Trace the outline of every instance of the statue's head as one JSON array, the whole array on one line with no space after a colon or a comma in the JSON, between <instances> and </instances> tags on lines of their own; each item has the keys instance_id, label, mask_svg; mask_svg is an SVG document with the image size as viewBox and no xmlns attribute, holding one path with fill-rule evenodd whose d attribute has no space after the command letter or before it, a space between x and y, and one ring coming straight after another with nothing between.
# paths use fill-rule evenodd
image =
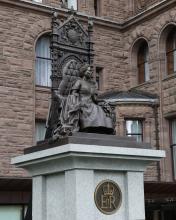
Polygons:
<instances>
[{"instance_id":1,"label":"statue's head","mask_svg":"<svg viewBox=\"0 0 176 220\"><path fill-rule=\"evenodd\" d=\"M91 78L92 74L91 68L89 64L85 64L81 66L80 69L80 77L82 77L86 76L87 78Z\"/></svg>"}]
</instances>

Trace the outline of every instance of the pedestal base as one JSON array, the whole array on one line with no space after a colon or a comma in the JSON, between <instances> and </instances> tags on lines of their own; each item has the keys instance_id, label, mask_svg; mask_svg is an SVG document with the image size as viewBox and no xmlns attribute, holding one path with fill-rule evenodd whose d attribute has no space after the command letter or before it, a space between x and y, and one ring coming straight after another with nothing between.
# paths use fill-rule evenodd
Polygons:
<instances>
[{"instance_id":1,"label":"pedestal base","mask_svg":"<svg viewBox=\"0 0 176 220\"><path fill-rule=\"evenodd\" d=\"M33 178L33 220L54 220L58 219L65 220L140 220L144 220L145 218L144 202L143 173L150 162L159 160L166 155L163 151L159 151L147 149L117 147L82 144L74 144L71 143L60 146L56 146L52 148L27 154L13 159L12 162L18 166L27 169L31 174ZM95 203L94 195L97 185L103 180L110 180L116 183L120 189L122 197L120 207L112 214L105 214L98 209ZM114 189L105 187L100 198L103 201L99 204L106 208L107 203L103 196L113 196ZM110 198L112 207L115 202L114 197L105 197Z\"/></svg>"}]
</instances>

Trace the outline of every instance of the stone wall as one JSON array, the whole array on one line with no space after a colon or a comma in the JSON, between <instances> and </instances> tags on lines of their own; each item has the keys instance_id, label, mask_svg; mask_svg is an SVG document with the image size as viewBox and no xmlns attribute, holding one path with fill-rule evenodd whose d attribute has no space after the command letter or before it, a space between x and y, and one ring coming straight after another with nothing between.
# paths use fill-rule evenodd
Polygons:
<instances>
[{"instance_id":1,"label":"stone wall","mask_svg":"<svg viewBox=\"0 0 176 220\"><path fill-rule=\"evenodd\" d=\"M159 124L160 146L161 149L165 149L167 154L167 159L163 161L162 167L163 171L163 180L172 180L172 171L171 173L172 166L171 151L169 139L169 123L167 119L167 114L175 116L176 102L176 75L174 74L167 77L166 70L166 62L164 50L167 35L165 31L169 25L175 26L176 20L175 11L176 7L173 8L148 19L130 28L124 35L124 46L125 51L124 52L126 57L124 65L126 69L127 76L125 80L125 85L130 87L156 94L160 97L159 118ZM141 85L137 85L137 70L134 64L135 62L136 55L133 51L133 45L141 38L147 40L149 47L149 58L150 80Z\"/></svg>"},{"instance_id":2,"label":"stone wall","mask_svg":"<svg viewBox=\"0 0 176 220\"><path fill-rule=\"evenodd\" d=\"M125 14L124 11L125 5L125 1L121 0L116 1L108 0L100 0L100 15L101 17L117 21L118 22L122 22L123 19ZM95 15L94 6L94 0L77 0L78 7L78 11L85 13L88 15ZM62 7L62 1L60 0L43 0L42 4L53 7ZM31 2L33 1L31 0L30 0Z\"/></svg>"},{"instance_id":3,"label":"stone wall","mask_svg":"<svg viewBox=\"0 0 176 220\"><path fill-rule=\"evenodd\" d=\"M38 37L45 33L50 31L51 18L45 13L37 13L34 11L23 8L15 7L10 7L10 5L1 5L0 10L0 17L1 21L0 30L0 84L1 109L0 132L1 136L0 151L1 170L0 173L1 176L16 176L24 174L21 170L10 165L10 158L23 153L23 148L28 147L35 143L34 137L35 129L35 119L46 119L48 111L50 91L48 88L40 87L35 88L35 44ZM119 43L122 35L114 30L106 29L98 25L95 29L95 40L96 44L95 48L96 52L95 64L98 63L98 65L104 67L104 77L107 81L104 85L104 90L116 86L122 85L122 81L120 82L117 77L114 81L112 72L119 68L115 63L116 57L115 50L112 54L113 47L116 47L116 52L122 49Z\"/></svg>"},{"instance_id":4,"label":"stone wall","mask_svg":"<svg viewBox=\"0 0 176 220\"><path fill-rule=\"evenodd\" d=\"M145 10L154 5L161 2L163 0L134 0L134 14L140 13Z\"/></svg>"},{"instance_id":5,"label":"stone wall","mask_svg":"<svg viewBox=\"0 0 176 220\"><path fill-rule=\"evenodd\" d=\"M11 166L9 161L12 157L23 153L23 148L31 146L33 143L34 138L35 108L35 91L34 68L35 55L34 55L35 41L39 34L49 29L50 27L50 19L43 15L38 15L29 10L1 5L0 8L0 18L1 22L0 29L0 96L1 100L0 123L0 134L1 138L0 147L0 168L1 166L0 175L3 176L17 176L23 173L21 170Z\"/></svg>"},{"instance_id":6,"label":"stone wall","mask_svg":"<svg viewBox=\"0 0 176 220\"><path fill-rule=\"evenodd\" d=\"M161 0L100 0L98 2L100 10L100 16L106 19L114 20L114 21L122 23L123 21L131 16L133 16L142 12L143 12L151 7L152 7L161 2L163 1ZM94 6L94 0L77 0L78 7L78 11L85 13L88 15L95 15ZM62 7L62 1L60 0L43 0L41 4L46 5L52 7ZM36 1L30 0L28 1L32 2Z\"/></svg>"},{"instance_id":7,"label":"stone wall","mask_svg":"<svg viewBox=\"0 0 176 220\"><path fill-rule=\"evenodd\" d=\"M0 147L0 156L1 176L18 176L27 175L23 171L10 165L10 158L23 153L23 148L28 147L35 143L34 137L35 129L35 119L45 120L48 110L48 102L50 95L50 91L48 88L35 86L35 44L39 36L47 32L50 32L51 26L50 27L51 19L49 13L5 4L0 4L0 17L1 21L0 28L0 95L1 101L0 124L0 134L1 138ZM137 23L127 27L122 31L116 25L112 26L106 23L95 22L94 33L95 65L103 67L103 80L102 91L106 91L116 89L120 91L134 88L156 94L160 97L160 106L158 110L159 124L160 148L167 150L167 158L161 164L161 168L162 180L172 181L171 162L171 152L170 150L168 120L164 117L175 112L176 106L176 79L175 75L167 77L164 72L164 61L162 48L163 44L160 40L162 32L167 25L171 23L176 24L175 7L142 20ZM155 147L156 143L153 110L150 106L130 106L117 106L117 116L118 120L117 129L121 135L125 135L124 126L124 117L140 117L145 118L144 126L145 130L144 137L144 141L149 142ZM136 68L134 64L135 54L133 50L133 44L140 38L145 38L149 45L149 57L151 80L141 85L137 85ZM104 1L104 5L108 5L109 9L102 12L106 18L122 21L126 15L121 8L122 6L131 13L132 4L130 0L128 6L125 1L119 1L117 6L117 1ZM152 164L146 173L146 180L157 180L158 176L157 171L157 164ZM82 7L91 12L91 5L89 1L84 5L82 0ZM56 4L54 0L49 3Z\"/></svg>"},{"instance_id":8,"label":"stone wall","mask_svg":"<svg viewBox=\"0 0 176 220\"><path fill-rule=\"evenodd\" d=\"M157 4L158 3L162 1L160 0L100 0L99 9L100 7L100 14L99 16L103 18L113 20L117 22L122 22L126 19L130 17L140 13ZM78 7L78 11L85 13L88 15L95 15L94 6L94 0L77 0ZM41 4L52 7L56 7L58 8L62 7L62 1L60 0L43 0ZM27 1L35 3L35 1L31 0Z\"/></svg>"},{"instance_id":9,"label":"stone wall","mask_svg":"<svg viewBox=\"0 0 176 220\"><path fill-rule=\"evenodd\" d=\"M143 129L143 142L151 144L152 148L154 149L158 148L156 146L156 130L155 119L154 110L151 106L138 104L117 104L117 109L116 107L117 115L117 125L116 123L117 134L121 136L126 136L125 119L137 119L142 121ZM150 165L145 173L145 180L150 181L157 181L159 177L157 163L154 163Z\"/></svg>"}]
</instances>

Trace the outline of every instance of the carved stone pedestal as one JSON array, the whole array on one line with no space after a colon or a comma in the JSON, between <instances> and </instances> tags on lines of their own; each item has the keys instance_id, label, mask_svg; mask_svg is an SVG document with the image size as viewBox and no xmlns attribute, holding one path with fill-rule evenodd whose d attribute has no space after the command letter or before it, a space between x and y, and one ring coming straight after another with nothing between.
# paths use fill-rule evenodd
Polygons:
<instances>
[{"instance_id":1,"label":"carved stone pedestal","mask_svg":"<svg viewBox=\"0 0 176 220\"><path fill-rule=\"evenodd\" d=\"M27 150L27 154L12 159L12 163L29 171L33 179L33 220L107 220L145 220L144 201L144 184L143 173L151 162L159 160L165 156L164 151L150 150L147 145L137 143L131 139L105 135L87 134L77 133L72 136L59 141L53 145L42 144Z\"/></svg>"}]
</instances>

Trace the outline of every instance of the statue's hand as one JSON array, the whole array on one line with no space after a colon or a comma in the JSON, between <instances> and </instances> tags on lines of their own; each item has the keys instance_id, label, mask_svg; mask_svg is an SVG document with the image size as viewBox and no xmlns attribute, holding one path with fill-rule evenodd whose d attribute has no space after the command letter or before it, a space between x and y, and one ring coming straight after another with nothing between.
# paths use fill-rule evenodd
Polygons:
<instances>
[{"instance_id":1,"label":"statue's hand","mask_svg":"<svg viewBox=\"0 0 176 220\"><path fill-rule=\"evenodd\" d=\"M54 90L53 95L54 93L54 100L57 101L61 101L62 100L62 96L60 95L58 90Z\"/></svg>"},{"instance_id":2,"label":"statue's hand","mask_svg":"<svg viewBox=\"0 0 176 220\"><path fill-rule=\"evenodd\" d=\"M79 92L78 94L77 90L72 90L71 94L77 96L79 96Z\"/></svg>"},{"instance_id":3,"label":"statue's hand","mask_svg":"<svg viewBox=\"0 0 176 220\"><path fill-rule=\"evenodd\" d=\"M98 100L98 105L102 107L102 108L106 114L108 116L112 117L113 111L110 105L109 104L109 103L104 100Z\"/></svg>"},{"instance_id":4,"label":"statue's hand","mask_svg":"<svg viewBox=\"0 0 176 220\"><path fill-rule=\"evenodd\" d=\"M56 97L58 96L58 90L54 90L53 93L55 98Z\"/></svg>"},{"instance_id":5,"label":"statue's hand","mask_svg":"<svg viewBox=\"0 0 176 220\"><path fill-rule=\"evenodd\" d=\"M99 102L98 97L98 93L97 95L96 93L92 95L92 98L93 102L97 104Z\"/></svg>"}]
</instances>

